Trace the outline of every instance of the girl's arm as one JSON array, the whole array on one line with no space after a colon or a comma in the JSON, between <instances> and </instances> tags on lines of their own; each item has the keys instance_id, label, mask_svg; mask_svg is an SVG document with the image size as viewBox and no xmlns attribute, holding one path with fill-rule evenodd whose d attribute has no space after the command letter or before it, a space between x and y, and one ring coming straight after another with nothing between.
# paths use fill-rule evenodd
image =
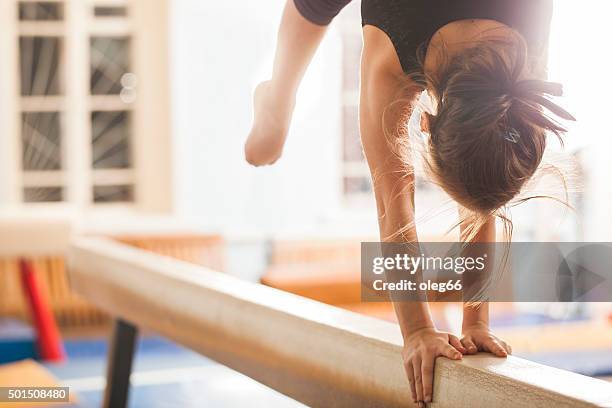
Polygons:
<instances>
[{"instance_id":1,"label":"girl's arm","mask_svg":"<svg viewBox=\"0 0 612 408\"><path fill-rule=\"evenodd\" d=\"M397 237L397 232L403 227L412 223L414 219L414 205L413 176L405 174L405 165L392 148L394 140L390 140L384 129L396 129L418 96L416 88L401 96L407 101L403 108L397 106L389 108L398 98L398 90L405 87L405 79L394 48L387 36L377 28L367 25L364 29L364 46L362 58L361 78L360 125L363 147L372 176L379 220L380 234L383 240L417 242L417 234L414 226ZM456 336L436 331L426 301L414 301L412 302L393 302L404 340L404 366L409 380L414 401L427 402L432 401L433 389L433 373L435 358L441 356L459 360L465 350ZM390 137L402 137L392 132ZM383 125L383 113L386 119Z\"/></svg>"},{"instance_id":2,"label":"girl's arm","mask_svg":"<svg viewBox=\"0 0 612 408\"><path fill-rule=\"evenodd\" d=\"M489 304L486 302L476 306L464 304L463 311L463 318L462 331L463 337L461 341L468 354L474 354L480 350L489 352L501 357L505 357L512 352L510 345L498 338L489 331ZM473 242L496 242L496 234L495 217L490 217L478 233L474 238ZM462 238L468 228L468 226L462 223L460 227Z\"/></svg>"}]
</instances>

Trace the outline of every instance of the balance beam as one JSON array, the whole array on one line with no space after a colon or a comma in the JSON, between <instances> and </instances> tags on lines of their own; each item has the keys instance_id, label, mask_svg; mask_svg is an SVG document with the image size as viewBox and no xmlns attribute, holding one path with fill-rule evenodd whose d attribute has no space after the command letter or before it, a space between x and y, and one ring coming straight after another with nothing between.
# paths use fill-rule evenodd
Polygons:
<instances>
[{"instance_id":1,"label":"balance beam","mask_svg":"<svg viewBox=\"0 0 612 408\"><path fill-rule=\"evenodd\" d=\"M33 257L65 254L68 249L72 227L72 221L70 217L58 215L30 214L26 215L8 214L0 214L0 257Z\"/></svg>"},{"instance_id":2,"label":"balance beam","mask_svg":"<svg viewBox=\"0 0 612 408\"><path fill-rule=\"evenodd\" d=\"M115 339L124 338L128 349L133 346L136 327L149 329L190 348L254 379L296 400L315 407L413 407L400 356L402 340L397 325L343 310L271 288L247 282L198 266L140 250L104 238L81 238L72 244L69 259L71 283L76 291L117 318L119 322ZM433 404L437 408L484 407L612 407L612 385L603 381L538 364L511 356L505 359L480 354L466 357L460 363L439 357L436 363ZM121 353L117 343L112 347L116 363L125 365L125 352ZM111 365L110 378L127 380L126 375L118 375ZM122 390L121 383L107 385Z\"/></svg>"}]
</instances>

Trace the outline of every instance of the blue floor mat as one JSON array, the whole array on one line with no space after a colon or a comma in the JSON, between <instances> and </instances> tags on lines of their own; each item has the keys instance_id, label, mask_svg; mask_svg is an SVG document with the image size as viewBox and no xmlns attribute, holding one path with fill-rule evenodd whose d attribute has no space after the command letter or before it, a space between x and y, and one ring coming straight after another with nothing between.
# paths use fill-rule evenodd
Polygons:
<instances>
[{"instance_id":1,"label":"blue floor mat","mask_svg":"<svg viewBox=\"0 0 612 408\"><path fill-rule=\"evenodd\" d=\"M502 314L492 315L490 323L491 327L500 327L523 326L533 326L554 323L583 321L588 320L586 317L576 317L560 319L557 319L545 314L533 313L509 313L507 314Z\"/></svg>"},{"instance_id":2,"label":"blue floor mat","mask_svg":"<svg viewBox=\"0 0 612 408\"><path fill-rule=\"evenodd\" d=\"M285 407L303 407L303 405L201 355L163 338L154 336L147 336L139 339L134 362L129 407L134 408L181 407L242 407L246 406ZM47 368L78 395L80 407L98 407L102 405L108 343L106 339L66 340L65 347L68 357L67 362L46 364Z\"/></svg>"},{"instance_id":3,"label":"blue floor mat","mask_svg":"<svg viewBox=\"0 0 612 408\"><path fill-rule=\"evenodd\" d=\"M516 355L523 358L542 364L579 373L585 375L597 377L612 376L612 348L600 350L577 351L565 352L552 352L522 353Z\"/></svg>"}]
</instances>

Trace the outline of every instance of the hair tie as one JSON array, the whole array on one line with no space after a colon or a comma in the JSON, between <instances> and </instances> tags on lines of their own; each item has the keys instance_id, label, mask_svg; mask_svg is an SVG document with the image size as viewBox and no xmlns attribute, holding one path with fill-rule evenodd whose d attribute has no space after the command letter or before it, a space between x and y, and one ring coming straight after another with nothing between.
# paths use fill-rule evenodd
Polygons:
<instances>
[{"instance_id":1,"label":"hair tie","mask_svg":"<svg viewBox=\"0 0 612 408\"><path fill-rule=\"evenodd\" d=\"M513 128L510 128L502 132L502 136L503 136L505 140L515 144L518 143L519 139L521 138L520 134L517 129Z\"/></svg>"}]
</instances>

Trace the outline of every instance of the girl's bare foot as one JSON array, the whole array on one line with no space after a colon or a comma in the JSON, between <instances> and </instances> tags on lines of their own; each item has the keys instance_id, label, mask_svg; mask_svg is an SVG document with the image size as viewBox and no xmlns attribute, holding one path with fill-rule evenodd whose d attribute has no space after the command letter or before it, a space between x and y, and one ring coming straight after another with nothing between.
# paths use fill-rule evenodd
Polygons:
<instances>
[{"instance_id":1,"label":"girl's bare foot","mask_svg":"<svg viewBox=\"0 0 612 408\"><path fill-rule=\"evenodd\" d=\"M251 164L257 166L272 164L280 158L288 131L295 102L295 98L279 95L275 92L270 81L266 81L259 84L254 91L254 120L252 128L245 145L245 159Z\"/></svg>"}]
</instances>

